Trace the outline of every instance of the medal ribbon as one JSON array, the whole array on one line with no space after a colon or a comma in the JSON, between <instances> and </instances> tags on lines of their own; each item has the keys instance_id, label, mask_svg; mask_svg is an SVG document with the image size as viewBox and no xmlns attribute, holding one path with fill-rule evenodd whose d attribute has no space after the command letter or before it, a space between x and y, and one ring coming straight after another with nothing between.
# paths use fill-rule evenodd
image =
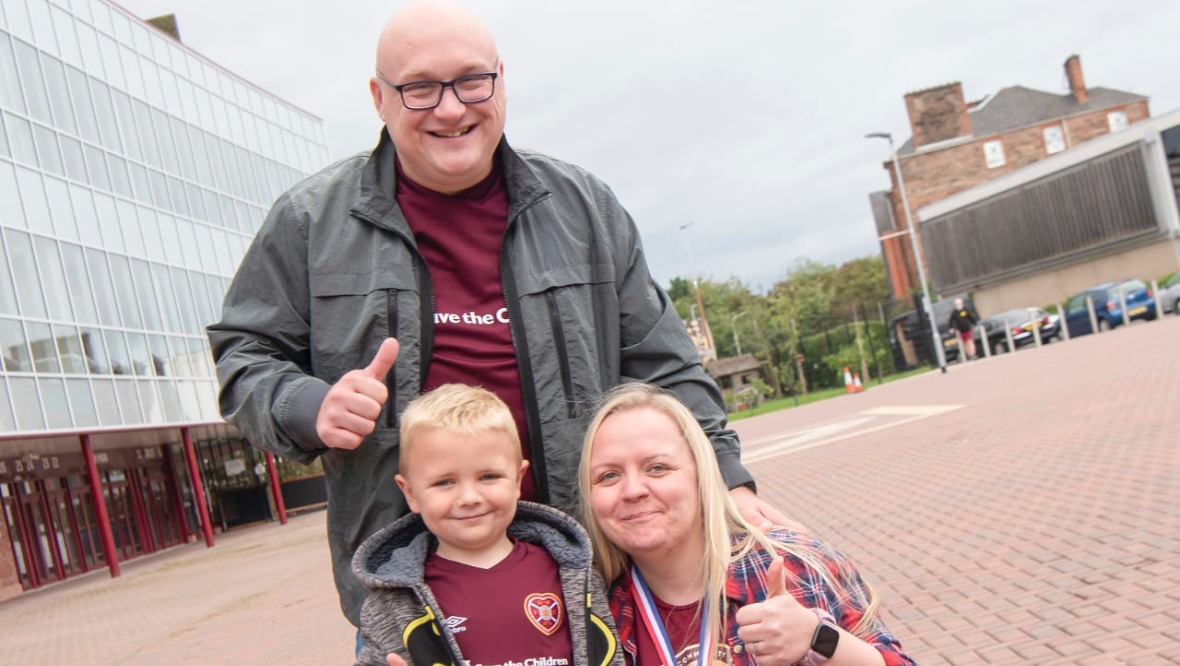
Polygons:
<instances>
[{"instance_id":1,"label":"medal ribbon","mask_svg":"<svg viewBox=\"0 0 1180 666\"><path fill-rule=\"evenodd\" d=\"M633 596L638 602L638 614L660 654L662 666L676 666L676 660L672 644L666 628L659 614L649 589L637 567L632 564L630 582ZM697 665L702 666L712 663L715 650L712 644L712 638L708 633L709 600L707 596L702 600Z\"/></svg>"}]
</instances>

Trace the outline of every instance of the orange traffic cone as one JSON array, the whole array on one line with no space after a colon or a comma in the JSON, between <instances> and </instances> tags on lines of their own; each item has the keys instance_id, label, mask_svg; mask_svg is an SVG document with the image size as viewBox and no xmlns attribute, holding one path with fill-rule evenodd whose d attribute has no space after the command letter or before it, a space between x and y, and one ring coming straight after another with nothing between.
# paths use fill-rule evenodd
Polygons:
<instances>
[{"instance_id":1,"label":"orange traffic cone","mask_svg":"<svg viewBox=\"0 0 1180 666\"><path fill-rule=\"evenodd\" d=\"M861 380L858 373L854 373L853 377L854 381L854 392L858 393L864 390Z\"/></svg>"},{"instance_id":2,"label":"orange traffic cone","mask_svg":"<svg viewBox=\"0 0 1180 666\"><path fill-rule=\"evenodd\" d=\"M854 388L852 374L847 366L843 368L843 377L846 393L854 393Z\"/></svg>"}]
</instances>

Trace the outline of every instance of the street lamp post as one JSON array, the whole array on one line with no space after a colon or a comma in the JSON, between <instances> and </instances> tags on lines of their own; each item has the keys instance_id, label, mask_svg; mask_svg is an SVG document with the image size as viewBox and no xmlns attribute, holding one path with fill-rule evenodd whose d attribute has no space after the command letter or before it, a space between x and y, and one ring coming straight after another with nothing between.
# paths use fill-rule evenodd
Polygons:
<instances>
[{"instance_id":1,"label":"street lamp post","mask_svg":"<svg viewBox=\"0 0 1180 666\"><path fill-rule=\"evenodd\" d=\"M875 132L867 134L864 138L882 138L888 141L891 154L891 159L897 180L897 189L900 193L918 276L923 295L923 307L926 312L935 358L941 371L946 372L945 358L943 352L941 340L932 310L932 303L917 240L914 224L905 190L904 182L897 155L890 132Z\"/></svg>"},{"instance_id":2,"label":"street lamp post","mask_svg":"<svg viewBox=\"0 0 1180 666\"><path fill-rule=\"evenodd\" d=\"M733 337L736 349L737 357L742 355L739 337L736 328L736 320L745 315L750 313L747 311L743 311L736 314L731 317L731 324L733 332Z\"/></svg>"}]
</instances>

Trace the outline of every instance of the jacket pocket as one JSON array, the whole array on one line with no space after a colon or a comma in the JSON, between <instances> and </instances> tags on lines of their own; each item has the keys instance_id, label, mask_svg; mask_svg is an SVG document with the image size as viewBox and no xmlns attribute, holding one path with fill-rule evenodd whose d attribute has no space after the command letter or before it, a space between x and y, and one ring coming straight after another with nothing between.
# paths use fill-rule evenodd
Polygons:
<instances>
[{"instance_id":1,"label":"jacket pocket","mask_svg":"<svg viewBox=\"0 0 1180 666\"><path fill-rule=\"evenodd\" d=\"M327 381L335 382L346 372L368 366L385 337L398 337L403 350L416 341L407 329L398 328L407 322L398 321L397 312L402 309L396 305L404 298L414 298L415 290L412 271L408 269L361 273L339 272L314 272L310 275L312 350L313 373Z\"/></svg>"}]
</instances>

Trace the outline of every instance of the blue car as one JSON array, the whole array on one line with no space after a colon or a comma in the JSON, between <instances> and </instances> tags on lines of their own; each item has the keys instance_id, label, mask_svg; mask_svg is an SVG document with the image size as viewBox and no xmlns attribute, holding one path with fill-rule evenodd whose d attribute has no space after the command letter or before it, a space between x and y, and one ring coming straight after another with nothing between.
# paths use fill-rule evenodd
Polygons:
<instances>
[{"instance_id":1,"label":"blue car","mask_svg":"<svg viewBox=\"0 0 1180 666\"><path fill-rule=\"evenodd\" d=\"M1072 296L1065 305L1066 315L1066 323L1070 337L1092 333L1093 329L1087 303L1088 299L1093 305L1094 316L1099 332L1109 330L1124 323L1123 306L1125 301L1127 321L1139 319L1154 320L1157 316L1155 300L1149 286L1139 279L1125 279L1105 283L1092 287Z\"/></svg>"}]
</instances>

